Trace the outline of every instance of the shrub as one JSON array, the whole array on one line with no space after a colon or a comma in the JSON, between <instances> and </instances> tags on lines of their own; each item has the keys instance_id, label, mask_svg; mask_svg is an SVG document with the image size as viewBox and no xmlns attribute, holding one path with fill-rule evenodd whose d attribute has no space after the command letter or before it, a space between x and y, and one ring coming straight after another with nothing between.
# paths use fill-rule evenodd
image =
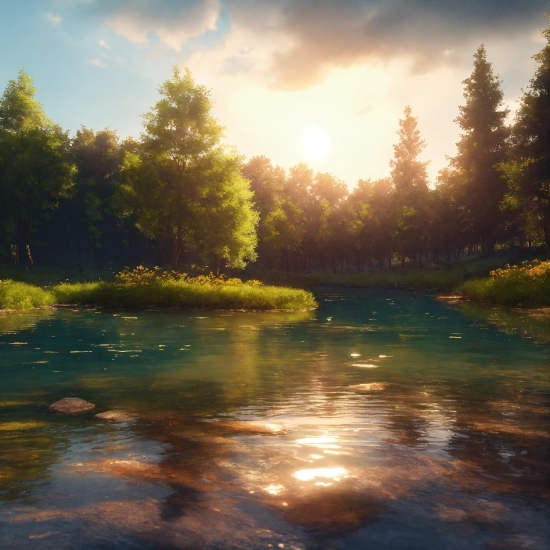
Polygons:
<instances>
[{"instance_id":1,"label":"shrub","mask_svg":"<svg viewBox=\"0 0 550 550\"><path fill-rule=\"evenodd\" d=\"M550 261L533 260L532 262L526 261L522 263L520 267L514 265L501 269L497 269L490 272L490 277L468 281L460 285L457 290L471 299L478 301L484 301L513 306L517 305L528 306L545 306L550 305Z\"/></svg>"},{"instance_id":2,"label":"shrub","mask_svg":"<svg viewBox=\"0 0 550 550\"><path fill-rule=\"evenodd\" d=\"M17 310L28 309L52 305L55 303L55 297L52 292L40 288L29 284L10 280L0 281L0 309L10 309Z\"/></svg>"}]
</instances>

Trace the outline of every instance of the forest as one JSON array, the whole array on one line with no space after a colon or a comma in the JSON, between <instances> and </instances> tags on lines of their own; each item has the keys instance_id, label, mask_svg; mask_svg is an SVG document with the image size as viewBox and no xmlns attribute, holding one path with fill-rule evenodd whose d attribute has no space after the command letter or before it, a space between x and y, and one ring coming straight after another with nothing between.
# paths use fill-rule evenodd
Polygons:
<instances>
[{"instance_id":1,"label":"forest","mask_svg":"<svg viewBox=\"0 0 550 550\"><path fill-rule=\"evenodd\" d=\"M21 70L16 79L9 81L0 100L0 264L32 269L35 264L82 269L87 266L169 265L176 271L183 269L218 273L251 265L293 272L358 271L454 262L463 254L478 252L489 257L501 248L538 247L548 253L550 248L550 43L534 56L535 72L522 94L515 117L510 123L499 76L495 73L483 45L475 51L472 74L462 82L464 101L455 120L461 130L456 152L434 182L430 182L421 155L426 145L410 106L404 107L386 179L360 179L352 189L331 173L316 173L306 164L295 165L288 172L273 164L266 155L245 160L237 151L223 144L224 127L212 117L210 91L195 82L189 70L174 69L173 76L159 87L160 99L143 117L143 132L139 139L120 140L114 130L81 127L73 136L49 119L35 97L36 92L31 77ZM550 25L542 35L550 41Z\"/></svg>"}]
</instances>

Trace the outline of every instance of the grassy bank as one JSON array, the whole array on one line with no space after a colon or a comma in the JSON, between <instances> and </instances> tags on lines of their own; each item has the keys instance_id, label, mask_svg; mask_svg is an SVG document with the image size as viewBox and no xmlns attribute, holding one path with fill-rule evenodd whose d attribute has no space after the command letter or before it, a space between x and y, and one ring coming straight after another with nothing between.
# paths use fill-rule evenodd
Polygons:
<instances>
[{"instance_id":1,"label":"grassy bank","mask_svg":"<svg viewBox=\"0 0 550 550\"><path fill-rule=\"evenodd\" d=\"M101 281L82 283L63 283L44 288L20 282L4 281L0 285L0 309L26 309L56 304L63 305L84 305L117 308L194 308L263 310L284 309L307 309L317 307L312 293L304 290L264 285L258 281L243 282L239 279L226 279L221 277L205 276L190 278L185 275L146 269L142 267L132 271L126 270L118 274L113 282Z\"/></svg>"},{"instance_id":2,"label":"grassy bank","mask_svg":"<svg viewBox=\"0 0 550 550\"><path fill-rule=\"evenodd\" d=\"M541 262L537 260L531 262L524 262L520 267L510 266L504 269L498 269L491 272L489 277L466 281L458 286L456 291L472 300L482 302L488 302L508 306L516 306L535 307L550 306L550 261Z\"/></svg>"},{"instance_id":3,"label":"grassy bank","mask_svg":"<svg viewBox=\"0 0 550 550\"><path fill-rule=\"evenodd\" d=\"M260 310L281 309L303 309L316 307L316 303L311 293L304 290L271 286L256 286L243 283L237 286L209 285L170 281L134 286L124 286L109 282L66 284L57 285L52 289L58 304L92 305L117 308L194 308L229 309L256 309Z\"/></svg>"},{"instance_id":4,"label":"grassy bank","mask_svg":"<svg viewBox=\"0 0 550 550\"><path fill-rule=\"evenodd\" d=\"M46 290L34 285L10 280L0 281L0 309L19 310L48 306L53 305L56 301L54 293L50 290Z\"/></svg>"},{"instance_id":5,"label":"grassy bank","mask_svg":"<svg viewBox=\"0 0 550 550\"><path fill-rule=\"evenodd\" d=\"M318 286L343 286L361 288L402 288L451 290L461 283L469 279L486 275L492 270L506 265L506 259L500 258L486 258L462 261L449 266L436 266L428 268L398 268L360 272L341 272L335 273L326 271L311 273L286 273L278 271L263 271L256 275L264 281L275 284L287 284L304 288L310 288Z\"/></svg>"}]
</instances>

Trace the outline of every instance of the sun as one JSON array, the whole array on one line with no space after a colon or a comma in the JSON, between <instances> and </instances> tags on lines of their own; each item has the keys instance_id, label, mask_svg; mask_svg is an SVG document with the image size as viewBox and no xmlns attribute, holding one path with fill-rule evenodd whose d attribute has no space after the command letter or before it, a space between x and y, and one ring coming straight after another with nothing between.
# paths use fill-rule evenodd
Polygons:
<instances>
[{"instance_id":1,"label":"sun","mask_svg":"<svg viewBox=\"0 0 550 550\"><path fill-rule=\"evenodd\" d=\"M331 141L330 136L326 131L321 128L316 126L312 126L305 129L301 135L300 142L302 150L309 161L321 161L327 157L331 148Z\"/></svg>"}]
</instances>

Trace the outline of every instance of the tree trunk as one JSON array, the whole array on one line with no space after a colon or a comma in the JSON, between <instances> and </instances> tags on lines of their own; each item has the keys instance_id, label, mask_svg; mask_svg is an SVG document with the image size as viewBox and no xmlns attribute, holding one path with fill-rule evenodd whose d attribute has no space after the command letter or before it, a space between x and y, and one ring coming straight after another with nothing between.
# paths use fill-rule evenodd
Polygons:
<instances>
[{"instance_id":1,"label":"tree trunk","mask_svg":"<svg viewBox=\"0 0 550 550\"><path fill-rule=\"evenodd\" d=\"M34 264L32 256L30 247L30 243L32 224L32 218L29 217L26 238L26 242L25 247L29 264L29 268L32 270L34 268Z\"/></svg>"},{"instance_id":2,"label":"tree trunk","mask_svg":"<svg viewBox=\"0 0 550 550\"><path fill-rule=\"evenodd\" d=\"M17 266L19 265L19 229L18 216L14 216L14 234L15 244L12 245L12 255L14 259L14 265Z\"/></svg>"},{"instance_id":3,"label":"tree trunk","mask_svg":"<svg viewBox=\"0 0 550 550\"><path fill-rule=\"evenodd\" d=\"M165 262L164 249L164 241L162 236L157 236L157 243L159 251L159 262L161 267L164 266Z\"/></svg>"},{"instance_id":4,"label":"tree trunk","mask_svg":"<svg viewBox=\"0 0 550 550\"><path fill-rule=\"evenodd\" d=\"M77 266L78 272L82 272L82 250L81 243L80 239L79 239L77 247Z\"/></svg>"},{"instance_id":5,"label":"tree trunk","mask_svg":"<svg viewBox=\"0 0 550 550\"><path fill-rule=\"evenodd\" d=\"M172 265L174 271L178 271L179 267L179 261L181 253L182 247L182 227L178 225L177 229L176 236L174 240Z\"/></svg>"},{"instance_id":6,"label":"tree trunk","mask_svg":"<svg viewBox=\"0 0 550 550\"><path fill-rule=\"evenodd\" d=\"M30 245L26 244L28 245L25 246L30 269L33 270L34 266L34 264L31 252Z\"/></svg>"}]
</instances>

